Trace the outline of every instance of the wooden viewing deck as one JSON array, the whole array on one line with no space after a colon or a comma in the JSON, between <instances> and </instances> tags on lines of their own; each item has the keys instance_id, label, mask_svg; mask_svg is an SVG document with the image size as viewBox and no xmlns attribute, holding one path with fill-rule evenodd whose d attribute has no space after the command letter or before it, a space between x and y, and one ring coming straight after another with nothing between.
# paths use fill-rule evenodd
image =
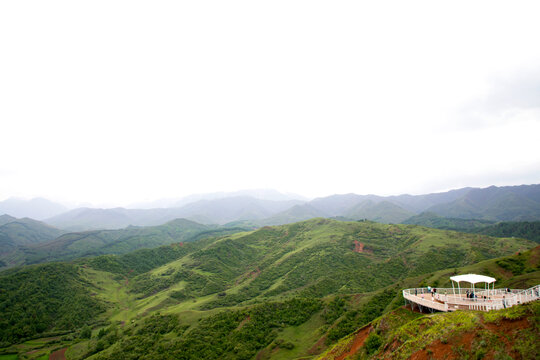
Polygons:
<instances>
[{"instance_id":1,"label":"wooden viewing deck","mask_svg":"<svg viewBox=\"0 0 540 360\"><path fill-rule=\"evenodd\" d=\"M440 311L445 312L459 310L479 310L484 311L497 310L540 299L540 284L527 290L514 289L510 290L504 289L492 289L486 290L482 289L464 288L457 289L447 288L437 288L434 293L430 292L427 288L416 288L403 290L403 296L406 301L410 302L412 306L417 305L420 309L425 308L431 311ZM474 292L474 298L467 297L467 292Z\"/></svg>"}]
</instances>

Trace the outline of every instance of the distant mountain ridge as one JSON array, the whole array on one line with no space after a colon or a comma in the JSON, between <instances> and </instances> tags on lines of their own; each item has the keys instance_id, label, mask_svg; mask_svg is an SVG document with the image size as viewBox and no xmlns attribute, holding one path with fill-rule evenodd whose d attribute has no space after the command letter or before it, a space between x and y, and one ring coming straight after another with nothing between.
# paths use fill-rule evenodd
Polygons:
<instances>
[{"instance_id":1,"label":"distant mountain ridge","mask_svg":"<svg viewBox=\"0 0 540 360\"><path fill-rule=\"evenodd\" d=\"M349 209L344 215L345 217L357 220L365 219L383 223L400 223L405 220L414 215L414 213L407 210L394 203L385 200L379 202L375 202L371 200L367 200Z\"/></svg>"},{"instance_id":2,"label":"distant mountain ridge","mask_svg":"<svg viewBox=\"0 0 540 360\"><path fill-rule=\"evenodd\" d=\"M462 196L452 202L437 204L426 210L445 217L463 218L468 219L475 218L480 219L500 221L515 221L540 220L540 185L522 185L520 186L498 187L493 186L483 189L471 189Z\"/></svg>"},{"instance_id":3,"label":"distant mountain ridge","mask_svg":"<svg viewBox=\"0 0 540 360\"><path fill-rule=\"evenodd\" d=\"M445 218L494 221L533 221L540 220L540 184L529 185L477 188L468 187L445 192L419 195L404 195L388 196L348 194L338 194L314 199L310 201L292 199L289 195L269 190L249 191L195 195L178 200L169 207L145 209L119 208L100 209L90 208L78 208L49 217L43 220L53 226L70 231L78 231L104 229L118 229L130 226L153 226L160 225L177 218L183 218L205 224L214 224L239 223L259 226L285 224L317 217L353 219L365 219L386 223L400 223L425 211ZM269 200L264 198L280 198L284 200ZM5 203L11 201L6 200L0 204L6 208ZM3 209L0 205L0 215Z\"/></svg>"},{"instance_id":4,"label":"distant mountain ridge","mask_svg":"<svg viewBox=\"0 0 540 360\"><path fill-rule=\"evenodd\" d=\"M45 220L47 223L60 228L72 231L78 231L104 229L120 229L131 225L136 226L156 226L178 218L183 218L206 224L223 224L238 220L261 220L303 202L296 200L279 201L263 200L245 196L234 197L211 200L202 200L177 208L141 209L127 209L123 208L103 209L81 208L70 211Z\"/></svg>"},{"instance_id":5,"label":"distant mountain ridge","mask_svg":"<svg viewBox=\"0 0 540 360\"><path fill-rule=\"evenodd\" d=\"M178 198L166 198L148 202L141 202L132 204L125 207L131 209L143 209L162 208L179 207L202 200L215 200L233 197L252 197L260 200L281 201L297 200L302 201L308 201L308 199L300 195L291 193L283 193L273 189L247 189L231 192L219 192L190 195Z\"/></svg>"}]
</instances>

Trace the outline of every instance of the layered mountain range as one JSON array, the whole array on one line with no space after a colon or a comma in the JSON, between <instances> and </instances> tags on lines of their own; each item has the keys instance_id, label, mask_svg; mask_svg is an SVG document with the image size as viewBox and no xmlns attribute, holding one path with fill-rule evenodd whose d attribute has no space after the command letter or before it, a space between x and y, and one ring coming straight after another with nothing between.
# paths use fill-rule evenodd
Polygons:
<instances>
[{"instance_id":1,"label":"layered mountain range","mask_svg":"<svg viewBox=\"0 0 540 360\"><path fill-rule=\"evenodd\" d=\"M527 186L493 187L483 189L466 188L442 193L413 196L407 195L384 197L372 195L343 194L306 201L295 199L269 200L269 194L264 192L266 199L260 199L250 196L228 196L212 194L209 199L201 199L179 207L148 209L130 209L120 208L106 209L78 208L41 221L0 214L0 268L49 261L67 260L83 256L92 256L104 254L121 254L141 248L150 248L175 242L193 241L205 235L222 235L274 225L287 224L319 217L343 220L369 220L381 223L401 223L496 236L516 236L540 242L540 221L525 222L521 220L540 220L540 184ZM29 201L26 205L31 206L36 201ZM19 212L25 206L19 206Z\"/></svg>"},{"instance_id":2,"label":"layered mountain range","mask_svg":"<svg viewBox=\"0 0 540 360\"><path fill-rule=\"evenodd\" d=\"M167 202L163 199L159 204L168 204L169 207L135 209L119 208L99 209L86 207L63 211L61 205L55 206L50 204L48 213L44 209L45 199L36 199L26 202L18 201L15 208L13 199L0 202L0 214L5 213L17 217L32 217L63 230L78 231L97 229L118 229L130 226L151 226L160 225L177 218L184 218L204 224L225 224L233 222L254 226L285 224L317 217L336 217L353 220L365 219L385 223L401 223L414 216L427 212L443 217L462 219L473 219L493 221L531 221L540 220L540 185L531 185L479 188L465 188L434 194L387 196L346 194L317 198L310 201L301 200L298 196L276 195L270 192L250 192L223 194L209 194L205 199L202 195L189 197L182 200ZM45 212L54 216L44 217Z\"/></svg>"},{"instance_id":3,"label":"layered mountain range","mask_svg":"<svg viewBox=\"0 0 540 360\"><path fill-rule=\"evenodd\" d=\"M388 196L345 194L305 201L298 199L260 199L248 195L201 199L176 207L153 209L75 209L41 221L0 214L0 313L0 353L31 359L54 358L58 352L70 359L157 359L283 359L304 358L341 359L348 354L361 358L406 358L416 354L441 351L441 341L453 352L448 358L461 359L468 350L490 359L509 352L516 358L535 358L539 329L534 320L540 312L538 304L502 310L496 316L502 328L482 316L445 314L425 317L402 307L402 288L425 286L449 287L448 278L457 273L481 273L497 278L497 287L528 288L540 284L540 221L504 221L500 220L538 220L539 185L480 189L467 188L439 194ZM448 324L438 336L425 332L424 321ZM469 326L462 331L464 320Z\"/></svg>"}]
</instances>

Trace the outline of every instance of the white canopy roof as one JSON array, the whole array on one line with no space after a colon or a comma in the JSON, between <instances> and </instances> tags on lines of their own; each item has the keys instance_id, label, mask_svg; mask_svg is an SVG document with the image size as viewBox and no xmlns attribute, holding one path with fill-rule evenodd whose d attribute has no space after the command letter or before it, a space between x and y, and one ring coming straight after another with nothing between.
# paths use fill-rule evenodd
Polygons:
<instances>
[{"instance_id":1,"label":"white canopy roof","mask_svg":"<svg viewBox=\"0 0 540 360\"><path fill-rule=\"evenodd\" d=\"M488 276L473 274L467 274L465 275L460 275L451 277L449 278L453 281L460 282L467 282L472 284L481 283L492 283L496 281L496 279Z\"/></svg>"}]
</instances>

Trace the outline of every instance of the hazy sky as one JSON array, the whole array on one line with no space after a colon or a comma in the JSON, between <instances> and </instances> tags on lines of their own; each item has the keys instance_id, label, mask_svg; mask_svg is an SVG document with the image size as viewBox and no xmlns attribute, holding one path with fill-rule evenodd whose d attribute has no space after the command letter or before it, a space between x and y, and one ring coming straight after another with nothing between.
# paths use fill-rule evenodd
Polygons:
<instances>
[{"instance_id":1,"label":"hazy sky","mask_svg":"<svg viewBox=\"0 0 540 360\"><path fill-rule=\"evenodd\" d=\"M349 1L113 1L68 1L0 1L0 200L12 196L42 196L53 199L116 204L196 193L254 188L273 188L312 197L346 192L388 194L437 192L457 187L540 183L540 3L536 1L371 2Z\"/></svg>"}]
</instances>

